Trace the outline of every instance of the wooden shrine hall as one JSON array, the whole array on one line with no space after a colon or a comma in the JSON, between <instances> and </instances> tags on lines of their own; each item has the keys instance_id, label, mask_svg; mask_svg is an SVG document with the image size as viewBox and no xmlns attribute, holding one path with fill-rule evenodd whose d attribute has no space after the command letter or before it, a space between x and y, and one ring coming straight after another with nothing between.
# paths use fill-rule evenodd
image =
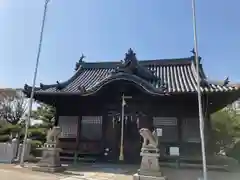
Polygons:
<instances>
[{"instance_id":1,"label":"wooden shrine hall","mask_svg":"<svg viewBox=\"0 0 240 180\"><path fill-rule=\"evenodd\" d=\"M185 58L157 60L137 60L136 56L131 48L125 55L124 60L117 62L85 62L82 56L76 64L74 75L64 82L57 82L56 84L48 85L41 84L35 91L34 99L56 107L56 111L55 124L61 127L61 136L59 145L63 150L61 157L65 159L78 159L91 157L100 160L117 162L120 159L127 163L132 163L139 162L140 158L141 139L139 133L139 128L149 128L151 131L157 128L161 129L161 134L159 137L161 157L162 158L171 156L171 147L178 147L180 157L201 155L197 95L197 74L195 65L194 56ZM239 88L234 86L230 86L227 81L211 81L207 79L201 64L200 65L200 79L204 116L204 127L207 151L208 146L211 142L211 131L210 114L223 108L237 99L240 93ZM32 88L26 84L24 88L24 93L29 97Z\"/></svg>"}]
</instances>

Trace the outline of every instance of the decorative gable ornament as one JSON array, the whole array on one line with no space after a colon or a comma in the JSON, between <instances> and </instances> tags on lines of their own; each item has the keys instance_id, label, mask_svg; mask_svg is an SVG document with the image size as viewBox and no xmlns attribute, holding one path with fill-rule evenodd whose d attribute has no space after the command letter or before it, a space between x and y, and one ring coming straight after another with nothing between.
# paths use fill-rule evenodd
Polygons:
<instances>
[{"instance_id":1,"label":"decorative gable ornament","mask_svg":"<svg viewBox=\"0 0 240 180\"><path fill-rule=\"evenodd\" d=\"M125 53L125 57L123 61L121 61L121 64L114 69L116 70L112 73L121 73L119 72L135 75L143 79L148 81L149 80L160 80L159 78L154 75L154 73L145 67L141 66L138 61L136 57L136 52L135 54L131 48L130 48L126 54Z\"/></svg>"},{"instance_id":2,"label":"decorative gable ornament","mask_svg":"<svg viewBox=\"0 0 240 180\"><path fill-rule=\"evenodd\" d=\"M84 63L83 59L87 57L83 54L82 54L79 60L76 64L75 67L75 71L77 71L80 67L81 69L82 64Z\"/></svg>"}]
</instances>

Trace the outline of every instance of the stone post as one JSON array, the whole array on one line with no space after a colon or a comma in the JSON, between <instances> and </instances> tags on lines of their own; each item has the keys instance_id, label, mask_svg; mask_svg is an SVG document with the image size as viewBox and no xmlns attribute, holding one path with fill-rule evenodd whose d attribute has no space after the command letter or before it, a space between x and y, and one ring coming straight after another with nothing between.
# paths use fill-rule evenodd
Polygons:
<instances>
[{"instance_id":1,"label":"stone post","mask_svg":"<svg viewBox=\"0 0 240 180\"><path fill-rule=\"evenodd\" d=\"M13 160L16 158L17 158L18 149L19 145L19 140L16 138L12 139L12 142L11 142L13 150L13 156L12 154Z\"/></svg>"},{"instance_id":2,"label":"stone post","mask_svg":"<svg viewBox=\"0 0 240 180\"><path fill-rule=\"evenodd\" d=\"M27 139L26 149L24 153L25 153L24 155L25 159L24 157L25 160L29 160L31 149L31 144L32 140L31 139Z\"/></svg>"},{"instance_id":3,"label":"stone post","mask_svg":"<svg viewBox=\"0 0 240 180\"><path fill-rule=\"evenodd\" d=\"M27 161L29 158L30 153L31 149L31 139L27 139L26 146L24 154L24 161ZM17 161L19 161L21 157L23 146L23 144L20 144L18 150L17 157Z\"/></svg>"},{"instance_id":4,"label":"stone post","mask_svg":"<svg viewBox=\"0 0 240 180\"><path fill-rule=\"evenodd\" d=\"M19 144L18 148L16 161L20 161L22 148L23 146L23 144Z\"/></svg>"}]
</instances>

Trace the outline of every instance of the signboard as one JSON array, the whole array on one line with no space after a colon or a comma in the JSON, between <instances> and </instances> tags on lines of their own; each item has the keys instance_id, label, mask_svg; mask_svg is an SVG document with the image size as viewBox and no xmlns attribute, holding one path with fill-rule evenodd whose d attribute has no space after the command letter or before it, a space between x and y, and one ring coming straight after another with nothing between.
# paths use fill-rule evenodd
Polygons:
<instances>
[{"instance_id":1,"label":"signboard","mask_svg":"<svg viewBox=\"0 0 240 180\"><path fill-rule=\"evenodd\" d=\"M157 136L160 137L162 136L162 128L158 128L156 129L157 133Z\"/></svg>"},{"instance_id":2,"label":"signboard","mask_svg":"<svg viewBox=\"0 0 240 180\"><path fill-rule=\"evenodd\" d=\"M170 156L179 156L180 155L179 151L179 147L170 147L169 153L170 151Z\"/></svg>"}]
</instances>

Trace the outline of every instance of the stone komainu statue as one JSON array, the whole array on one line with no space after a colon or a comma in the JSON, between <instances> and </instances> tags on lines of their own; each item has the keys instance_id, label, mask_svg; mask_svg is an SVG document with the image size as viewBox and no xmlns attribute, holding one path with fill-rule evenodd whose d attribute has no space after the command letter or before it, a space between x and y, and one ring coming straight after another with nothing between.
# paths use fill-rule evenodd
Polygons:
<instances>
[{"instance_id":1,"label":"stone komainu statue","mask_svg":"<svg viewBox=\"0 0 240 180\"><path fill-rule=\"evenodd\" d=\"M158 139L156 131L151 132L150 130L146 128L143 128L139 130L140 135L142 136L144 140L142 146L142 148L156 148L157 150L158 146Z\"/></svg>"},{"instance_id":2,"label":"stone komainu statue","mask_svg":"<svg viewBox=\"0 0 240 180\"><path fill-rule=\"evenodd\" d=\"M61 132L61 128L57 126L55 126L51 129L49 129L47 134L46 143L57 143Z\"/></svg>"}]
</instances>

